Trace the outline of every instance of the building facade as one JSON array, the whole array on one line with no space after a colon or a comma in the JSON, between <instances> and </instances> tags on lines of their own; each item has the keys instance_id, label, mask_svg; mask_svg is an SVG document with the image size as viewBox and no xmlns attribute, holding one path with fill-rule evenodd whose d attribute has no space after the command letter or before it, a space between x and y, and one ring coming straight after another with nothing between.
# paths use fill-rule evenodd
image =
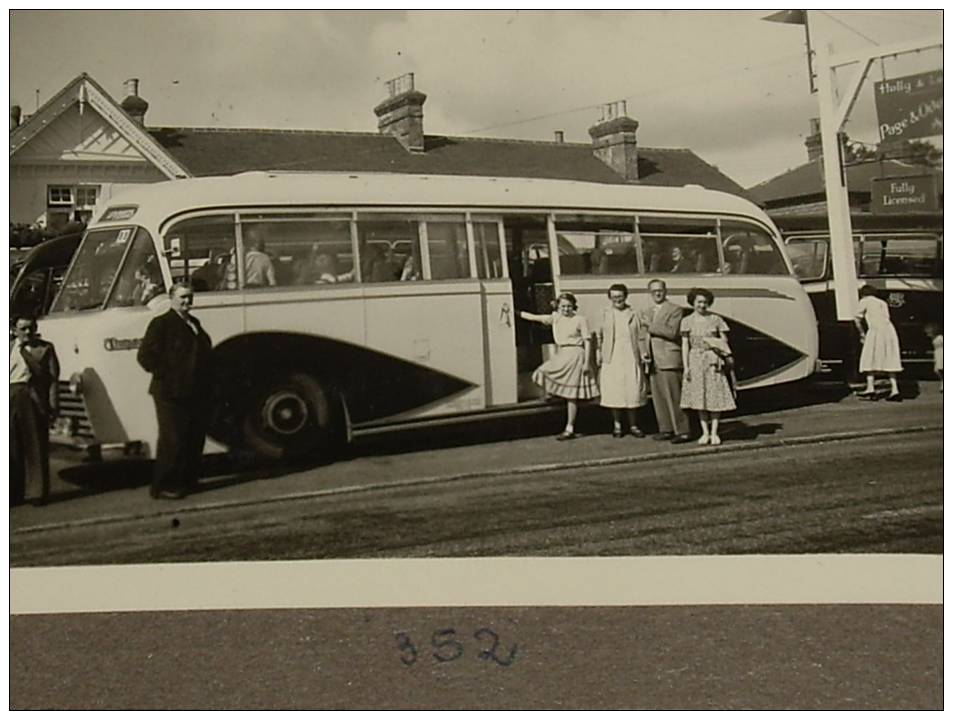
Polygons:
<instances>
[{"instance_id":1,"label":"building facade","mask_svg":"<svg viewBox=\"0 0 953 711\"><path fill-rule=\"evenodd\" d=\"M123 101L117 102L88 74L78 76L36 112L21 123L18 108L11 111L10 158L11 222L59 228L73 220L86 221L96 208L128 186L189 177L228 175L257 170L314 171L346 171L540 178L670 186L697 185L751 198L742 187L688 149L641 147L637 141L638 124L614 103L590 131L591 143L566 143L558 131L553 141L492 139L431 135L424 131L424 106L427 96L415 88L412 74L387 83L389 96L373 109L378 119L378 133L314 130L236 129L148 126L148 103L140 96L138 79L125 81Z\"/></svg>"}]
</instances>

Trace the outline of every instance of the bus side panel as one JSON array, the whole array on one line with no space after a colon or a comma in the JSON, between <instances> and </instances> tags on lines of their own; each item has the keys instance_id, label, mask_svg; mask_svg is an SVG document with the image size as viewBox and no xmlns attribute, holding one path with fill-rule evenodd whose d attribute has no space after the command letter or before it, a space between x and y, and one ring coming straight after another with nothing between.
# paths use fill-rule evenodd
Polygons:
<instances>
[{"instance_id":1,"label":"bus side panel","mask_svg":"<svg viewBox=\"0 0 953 711\"><path fill-rule=\"evenodd\" d=\"M502 405L517 403L517 364L515 338L516 316L511 283L508 279L483 281L481 285L483 304L485 361L487 365L486 370L486 405Z\"/></svg>"},{"instance_id":2,"label":"bus side panel","mask_svg":"<svg viewBox=\"0 0 953 711\"><path fill-rule=\"evenodd\" d=\"M247 289L243 292L245 309L244 332L249 333L274 331L315 335L358 346L365 345L364 309L362 305L363 289L361 285L330 285L306 289Z\"/></svg>"},{"instance_id":3,"label":"bus side panel","mask_svg":"<svg viewBox=\"0 0 953 711\"><path fill-rule=\"evenodd\" d=\"M396 360L422 367L430 374L434 393L441 393L430 403L401 413L402 417L423 417L479 410L487 405L482 296L479 282L472 279L384 284L366 284L364 304L367 349L386 354ZM387 391L376 394L383 399L388 397ZM451 387L446 384L451 380L459 384ZM421 382L421 388L428 388L427 382Z\"/></svg>"},{"instance_id":4,"label":"bus side panel","mask_svg":"<svg viewBox=\"0 0 953 711\"><path fill-rule=\"evenodd\" d=\"M942 333L943 315L943 301L942 280L917 278L886 277L888 278L867 278L866 282L877 290L877 295L888 304L890 318L898 334L901 351L901 360L911 362L932 362L932 340L926 335L925 326L932 323L938 325Z\"/></svg>"},{"instance_id":5,"label":"bus side panel","mask_svg":"<svg viewBox=\"0 0 953 711\"><path fill-rule=\"evenodd\" d=\"M150 321L168 308L168 300L163 297L155 300L149 308L110 309L95 314L85 313L81 316L82 328L78 327L80 320L69 314L53 316L43 320L42 329L46 337L58 344L57 352L61 370L60 381L69 381L74 374L82 375L82 396L96 442L107 445L138 441L145 445L145 455L154 456L158 433L155 411L148 391L151 375L142 369L136 358L138 347ZM196 298L194 312L210 335L213 345L241 331L240 296L236 294L214 297L198 294ZM207 439L205 452L222 452L221 445ZM216 306L207 302L214 298Z\"/></svg>"}]
</instances>

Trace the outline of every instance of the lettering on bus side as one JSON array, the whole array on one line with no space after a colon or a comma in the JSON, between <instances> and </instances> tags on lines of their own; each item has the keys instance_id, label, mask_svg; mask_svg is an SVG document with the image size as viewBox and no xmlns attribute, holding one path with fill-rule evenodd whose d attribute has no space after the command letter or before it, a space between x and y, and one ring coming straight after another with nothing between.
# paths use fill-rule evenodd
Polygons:
<instances>
[{"instance_id":1,"label":"lettering on bus side","mask_svg":"<svg viewBox=\"0 0 953 711\"><path fill-rule=\"evenodd\" d=\"M109 351L130 350L137 350L142 342L142 338L111 338L105 338L103 343L105 350Z\"/></svg>"}]
</instances>

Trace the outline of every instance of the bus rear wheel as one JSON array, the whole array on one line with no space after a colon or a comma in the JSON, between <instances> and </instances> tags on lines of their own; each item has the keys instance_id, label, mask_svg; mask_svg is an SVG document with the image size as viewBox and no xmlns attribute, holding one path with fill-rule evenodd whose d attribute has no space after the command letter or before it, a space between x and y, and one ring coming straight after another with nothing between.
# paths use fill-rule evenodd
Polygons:
<instances>
[{"instance_id":1,"label":"bus rear wheel","mask_svg":"<svg viewBox=\"0 0 953 711\"><path fill-rule=\"evenodd\" d=\"M336 410L328 389L314 376L303 372L271 377L254 392L244 411L241 424L244 443L256 453L269 459L290 461L323 459L330 458L334 441L333 433L337 424Z\"/></svg>"}]
</instances>

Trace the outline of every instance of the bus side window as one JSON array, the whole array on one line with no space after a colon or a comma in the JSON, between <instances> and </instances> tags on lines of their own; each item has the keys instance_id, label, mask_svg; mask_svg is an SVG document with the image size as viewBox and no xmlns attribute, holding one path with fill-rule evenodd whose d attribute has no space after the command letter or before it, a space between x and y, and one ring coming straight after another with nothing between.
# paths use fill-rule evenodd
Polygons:
<instances>
[{"instance_id":1,"label":"bus side window","mask_svg":"<svg viewBox=\"0 0 953 711\"><path fill-rule=\"evenodd\" d=\"M477 276L481 279L498 279L503 277L499 238L499 227L497 222L473 222L473 228L477 260Z\"/></svg>"},{"instance_id":2,"label":"bus side window","mask_svg":"<svg viewBox=\"0 0 953 711\"><path fill-rule=\"evenodd\" d=\"M721 225L721 233L726 273L770 275L788 273L783 257L771 235L754 225L738 222L724 221Z\"/></svg>"},{"instance_id":3,"label":"bus side window","mask_svg":"<svg viewBox=\"0 0 953 711\"><path fill-rule=\"evenodd\" d=\"M819 239L800 239L789 241L786 245L786 250L791 261L795 275L801 280L815 280L824 278L827 264L828 250L828 243L826 238Z\"/></svg>"},{"instance_id":4,"label":"bus side window","mask_svg":"<svg viewBox=\"0 0 953 711\"><path fill-rule=\"evenodd\" d=\"M629 275L639 272L634 227L634 216L609 216L578 214L558 214L556 218L556 229L561 273L566 275L579 274Z\"/></svg>"},{"instance_id":5,"label":"bus side window","mask_svg":"<svg viewBox=\"0 0 953 711\"><path fill-rule=\"evenodd\" d=\"M235 219L230 214L186 219L174 225L165 235L164 243L168 256L173 282L189 281L196 292L230 290L238 288L235 229Z\"/></svg>"},{"instance_id":6,"label":"bus side window","mask_svg":"<svg viewBox=\"0 0 953 711\"><path fill-rule=\"evenodd\" d=\"M639 215L639 231L642 241L646 271L650 273L717 273L720 269L716 240L717 226L714 219Z\"/></svg>"},{"instance_id":7,"label":"bus side window","mask_svg":"<svg viewBox=\"0 0 953 711\"><path fill-rule=\"evenodd\" d=\"M426 225L427 240L430 262L431 278L435 280L467 278L471 277L467 244L466 226L462 216L456 221L451 221L453 217L449 216L440 220L427 220Z\"/></svg>"},{"instance_id":8,"label":"bus side window","mask_svg":"<svg viewBox=\"0 0 953 711\"><path fill-rule=\"evenodd\" d=\"M358 215L358 225L361 281L373 283L393 281L416 281L423 278L420 254L419 223L416 216L407 214L384 214L367 213Z\"/></svg>"}]
</instances>

